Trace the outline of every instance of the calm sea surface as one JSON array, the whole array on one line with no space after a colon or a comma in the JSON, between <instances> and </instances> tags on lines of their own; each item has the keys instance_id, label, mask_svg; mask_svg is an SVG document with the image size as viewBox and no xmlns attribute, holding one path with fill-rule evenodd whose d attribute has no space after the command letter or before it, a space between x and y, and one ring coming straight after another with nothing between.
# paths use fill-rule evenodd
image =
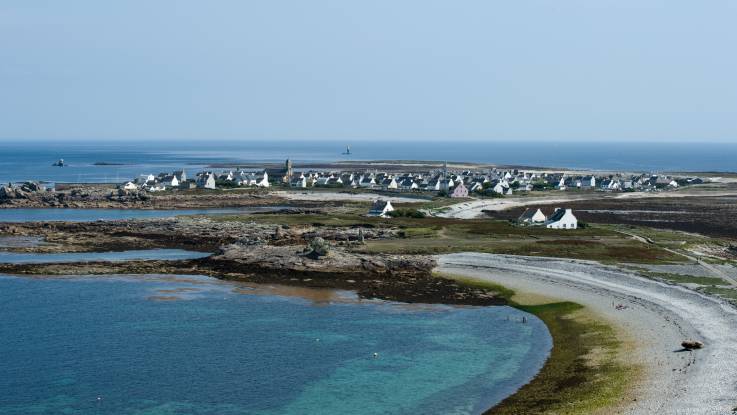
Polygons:
<instances>
[{"instance_id":1,"label":"calm sea surface","mask_svg":"<svg viewBox=\"0 0 737 415\"><path fill-rule=\"evenodd\" d=\"M24 264L37 263L58 263L103 261L110 262L140 260L180 260L202 258L210 255L211 253L192 251L177 249L148 249L144 250L113 251L109 252L82 252L60 253L32 253L0 251L0 263Z\"/></svg>"},{"instance_id":2,"label":"calm sea surface","mask_svg":"<svg viewBox=\"0 0 737 415\"><path fill-rule=\"evenodd\" d=\"M737 144L721 143L637 143L503 142L465 143L454 140L438 143L404 142L379 143L369 140L351 143L352 156L341 155L345 148L343 143L319 141L286 142L257 140L240 142L211 140L200 141L140 142L118 143L0 142L0 182L34 180L53 182L121 182L142 175L184 168L191 174L211 163L282 162L288 157L299 162L391 159L460 161L556 167L642 171L646 172L671 171L737 171ZM69 166L60 168L50 166L62 157ZM112 163L107 165L95 165L95 163Z\"/></svg>"},{"instance_id":3,"label":"calm sea surface","mask_svg":"<svg viewBox=\"0 0 737 415\"><path fill-rule=\"evenodd\" d=\"M360 302L347 293L324 291L294 294L298 289L281 293L199 277L170 276L83 278L19 278L0 275L0 414L403 414L479 414L529 380L541 368L552 344L545 326L533 316L508 307L483 307L413 306L384 302ZM524 314L529 323L519 322Z\"/></svg>"},{"instance_id":4,"label":"calm sea surface","mask_svg":"<svg viewBox=\"0 0 737 415\"><path fill-rule=\"evenodd\" d=\"M0 222L32 222L37 221L41 222L54 221L87 222L101 220L137 219L154 218L162 218L183 215L213 215L220 214L260 212L278 209L278 207L231 208L195 209L165 210L117 209L79 209L47 208L36 208L0 209Z\"/></svg>"}]
</instances>

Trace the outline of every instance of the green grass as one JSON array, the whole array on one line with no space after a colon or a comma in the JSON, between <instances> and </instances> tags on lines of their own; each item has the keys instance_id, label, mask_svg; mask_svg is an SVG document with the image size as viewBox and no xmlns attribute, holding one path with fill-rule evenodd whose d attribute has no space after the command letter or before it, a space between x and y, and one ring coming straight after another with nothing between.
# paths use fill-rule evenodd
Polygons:
<instances>
[{"instance_id":1,"label":"green grass","mask_svg":"<svg viewBox=\"0 0 737 415\"><path fill-rule=\"evenodd\" d=\"M708 286L710 287L703 287L699 288L699 290L713 295L717 295L725 299L729 300L733 302L737 302L737 290L732 288L720 287Z\"/></svg>"},{"instance_id":2,"label":"green grass","mask_svg":"<svg viewBox=\"0 0 737 415\"><path fill-rule=\"evenodd\" d=\"M673 283L683 284L690 283L705 285L723 285L727 283L725 280L715 277L705 277L671 273L640 271L640 274L645 277L650 278L664 280Z\"/></svg>"},{"instance_id":3,"label":"green grass","mask_svg":"<svg viewBox=\"0 0 737 415\"><path fill-rule=\"evenodd\" d=\"M516 414L588 414L601 409L613 407L621 401L628 384L637 373L636 367L626 365L620 361L622 345L611 327L604 323L585 317L583 306L570 302L561 302L548 304L516 306L521 309L535 315L545 322L553 338L554 345L550 356L542 370L531 382L487 412L488 415Z\"/></svg>"},{"instance_id":4,"label":"green grass","mask_svg":"<svg viewBox=\"0 0 737 415\"><path fill-rule=\"evenodd\" d=\"M293 226L318 226L398 228L403 239L368 240L365 245L355 248L356 252L369 253L423 254L428 255L468 251L517 255L561 257L596 260L604 262L659 263L681 262L686 259L659 247L643 244L606 227L594 226L576 230L558 230L541 227L519 227L508 222L490 219L480 219L466 220L434 217L416 218L405 217L391 218L374 218L352 213L295 215L291 214L257 215L240 215L210 216L213 221L236 221L281 224Z\"/></svg>"}]
</instances>

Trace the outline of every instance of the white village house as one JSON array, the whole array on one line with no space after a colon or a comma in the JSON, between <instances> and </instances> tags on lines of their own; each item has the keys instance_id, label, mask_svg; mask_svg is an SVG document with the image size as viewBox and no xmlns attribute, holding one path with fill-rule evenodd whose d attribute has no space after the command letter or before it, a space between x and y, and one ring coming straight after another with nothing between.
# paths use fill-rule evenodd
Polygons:
<instances>
[{"instance_id":1,"label":"white village house","mask_svg":"<svg viewBox=\"0 0 737 415\"><path fill-rule=\"evenodd\" d=\"M524 212L518 219L518 223L523 224L542 224L546 222L547 218L543 212L539 208L535 209L527 208Z\"/></svg>"},{"instance_id":2,"label":"white village house","mask_svg":"<svg viewBox=\"0 0 737 415\"><path fill-rule=\"evenodd\" d=\"M370 210L367 216L380 217L387 217L389 212L394 211L394 209L389 200L385 201L380 199L375 201Z\"/></svg>"},{"instance_id":3,"label":"white village house","mask_svg":"<svg viewBox=\"0 0 737 415\"><path fill-rule=\"evenodd\" d=\"M454 189L450 197L455 198L467 198L468 196L468 190L463 183L464 182L459 182L459 183Z\"/></svg>"},{"instance_id":4,"label":"white village house","mask_svg":"<svg viewBox=\"0 0 737 415\"><path fill-rule=\"evenodd\" d=\"M139 189L138 188L138 186L134 183L130 181L126 183L122 186L123 191L124 190L131 191Z\"/></svg>"},{"instance_id":5,"label":"white village house","mask_svg":"<svg viewBox=\"0 0 737 415\"><path fill-rule=\"evenodd\" d=\"M210 172L201 174L197 177L196 184L198 188L215 189L216 187L215 175Z\"/></svg>"},{"instance_id":6,"label":"white village house","mask_svg":"<svg viewBox=\"0 0 737 415\"><path fill-rule=\"evenodd\" d=\"M555 211L546 222L546 227L550 229L577 229L578 225L577 218L573 214L571 209L557 208Z\"/></svg>"}]
</instances>

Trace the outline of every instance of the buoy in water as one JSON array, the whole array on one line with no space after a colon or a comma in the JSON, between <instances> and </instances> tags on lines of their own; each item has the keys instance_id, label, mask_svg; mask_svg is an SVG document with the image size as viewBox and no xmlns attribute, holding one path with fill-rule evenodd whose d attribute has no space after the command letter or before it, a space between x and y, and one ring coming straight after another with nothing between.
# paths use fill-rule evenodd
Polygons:
<instances>
[{"instance_id":1,"label":"buoy in water","mask_svg":"<svg viewBox=\"0 0 737 415\"><path fill-rule=\"evenodd\" d=\"M373 355L374 358L378 358L379 354L378 356L378 353L374 352Z\"/></svg>"}]
</instances>

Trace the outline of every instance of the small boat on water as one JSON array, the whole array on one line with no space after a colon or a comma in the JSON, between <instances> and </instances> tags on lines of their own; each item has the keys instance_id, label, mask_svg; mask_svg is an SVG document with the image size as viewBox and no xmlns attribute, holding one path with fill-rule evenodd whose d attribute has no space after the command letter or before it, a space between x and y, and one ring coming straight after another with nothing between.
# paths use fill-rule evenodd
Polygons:
<instances>
[{"instance_id":1,"label":"small boat on water","mask_svg":"<svg viewBox=\"0 0 737 415\"><path fill-rule=\"evenodd\" d=\"M351 155L351 153L350 146L347 146L345 152L342 153L342 155Z\"/></svg>"},{"instance_id":2,"label":"small boat on water","mask_svg":"<svg viewBox=\"0 0 737 415\"><path fill-rule=\"evenodd\" d=\"M52 166L59 167L64 167L65 165L64 159L59 159L58 161L52 164Z\"/></svg>"}]
</instances>

